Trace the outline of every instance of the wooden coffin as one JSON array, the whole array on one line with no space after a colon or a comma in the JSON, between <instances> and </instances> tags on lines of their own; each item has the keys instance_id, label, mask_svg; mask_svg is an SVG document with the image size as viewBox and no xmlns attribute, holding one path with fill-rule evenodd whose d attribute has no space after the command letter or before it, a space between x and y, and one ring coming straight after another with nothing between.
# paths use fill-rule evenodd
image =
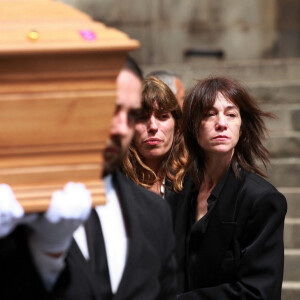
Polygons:
<instances>
[{"instance_id":1,"label":"wooden coffin","mask_svg":"<svg viewBox=\"0 0 300 300\"><path fill-rule=\"evenodd\" d=\"M138 48L139 43L121 32L94 21L87 15L61 2L48 0L0 0L0 183L7 183L12 187L18 200L27 212L43 211L47 209L53 191L62 188L69 181L82 182L91 190L94 205L103 203L105 199L101 178L102 168L102 152L106 140L115 103L115 83L116 77L124 63L128 51Z\"/></svg>"}]
</instances>

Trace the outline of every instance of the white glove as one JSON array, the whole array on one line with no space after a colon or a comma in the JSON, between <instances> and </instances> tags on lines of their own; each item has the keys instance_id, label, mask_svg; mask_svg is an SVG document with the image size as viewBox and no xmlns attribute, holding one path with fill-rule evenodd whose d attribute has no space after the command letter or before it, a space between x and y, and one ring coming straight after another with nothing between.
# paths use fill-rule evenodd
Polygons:
<instances>
[{"instance_id":1,"label":"white glove","mask_svg":"<svg viewBox=\"0 0 300 300\"><path fill-rule=\"evenodd\" d=\"M69 247L72 241L72 236L74 232L80 225L86 221L91 211L92 200L90 193L83 184L70 182L65 185L63 190L53 192L49 208L38 220L37 220L29 225L33 230L32 239L31 241L40 249L46 253L58 253L65 252Z\"/></svg>"},{"instance_id":2,"label":"white glove","mask_svg":"<svg viewBox=\"0 0 300 300\"><path fill-rule=\"evenodd\" d=\"M14 194L10 186L6 184L0 184L0 237L4 237L10 234L19 223L22 219L24 215L24 211L22 207L16 199Z\"/></svg>"},{"instance_id":3,"label":"white glove","mask_svg":"<svg viewBox=\"0 0 300 300\"><path fill-rule=\"evenodd\" d=\"M17 225L21 224L25 224L34 221L38 215L33 214L29 214L25 215L22 207L17 200L10 186L6 184L0 184L0 239L10 234L14 230Z\"/></svg>"}]
</instances>

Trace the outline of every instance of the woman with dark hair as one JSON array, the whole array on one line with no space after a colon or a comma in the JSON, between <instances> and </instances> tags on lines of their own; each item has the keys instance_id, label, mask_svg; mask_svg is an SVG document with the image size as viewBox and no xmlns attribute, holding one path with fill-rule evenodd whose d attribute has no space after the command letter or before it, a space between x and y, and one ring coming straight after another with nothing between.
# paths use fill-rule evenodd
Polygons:
<instances>
[{"instance_id":1,"label":"woman with dark hair","mask_svg":"<svg viewBox=\"0 0 300 300\"><path fill-rule=\"evenodd\" d=\"M191 180L187 180L175 210L175 233L177 240L177 254L182 292L178 299L223 299L259 299L280 300L283 275L284 252L283 237L284 220L287 208L286 199L266 179L260 164L266 166L269 161L268 152L263 143L267 131L262 117L272 117L271 113L263 112L240 84L228 78L217 77L202 80L197 83L187 96L183 109L183 133L189 155L187 166Z\"/></svg>"},{"instance_id":2,"label":"woman with dark hair","mask_svg":"<svg viewBox=\"0 0 300 300\"><path fill-rule=\"evenodd\" d=\"M123 161L122 170L128 177L138 184L150 190L167 198L169 191L179 192L182 188L184 173L184 165L186 161L184 146L182 141L182 137L179 131L181 124L182 113L175 96L168 86L158 79L152 76L150 76L143 80L142 97L142 108L137 120L135 127L135 134L126 156Z\"/></svg>"}]
</instances>

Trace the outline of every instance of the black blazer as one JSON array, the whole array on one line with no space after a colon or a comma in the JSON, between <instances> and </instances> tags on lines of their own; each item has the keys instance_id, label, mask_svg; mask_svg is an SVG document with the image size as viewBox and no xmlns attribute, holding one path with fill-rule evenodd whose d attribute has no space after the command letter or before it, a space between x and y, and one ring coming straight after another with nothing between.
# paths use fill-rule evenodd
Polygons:
<instances>
[{"instance_id":1,"label":"black blazer","mask_svg":"<svg viewBox=\"0 0 300 300\"><path fill-rule=\"evenodd\" d=\"M175 243L172 228L171 214L167 203L158 196L136 185L120 173L115 173L113 177L114 185L121 200L121 204L129 236L128 256L124 272L118 290L112 299L116 300L173 299L177 292L176 265L174 253L174 247ZM30 254L27 248L23 230L18 229L13 235L0 241L0 246L5 245L6 249L10 248L10 253L0 250L1 265L5 268L1 267L0 288L0 299L36 299L40 300L49 299L66 299L79 300L100 299L98 291L101 282L96 282L89 265L81 253L74 240L66 259L67 267L61 275L52 293L46 293L30 258ZM22 282L24 282L19 289L15 289ZM4 273L9 273L5 280ZM21 240L24 244L20 245Z\"/></svg>"},{"instance_id":2,"label":"black blazer","mask_svg":"<svg viewBox=\"0 0 300 300\"><path fill-rule=\"evenodd\" d=\"M222 179L223 183L213 206L200 221L190 225L192 205L191 200L196 197L198 192L190 178L186 178L183 191L170 201L173 208L175 223L175 234L177 241L176 253L179 266L180 286L181 292L179 300L194 299L205 300L212 299L233 300L252 299L277 300L281 299L281 290L283 275L284 253L283 236L284 220L287 209L286 198L269 183L258 175L241 172L241 179L236 179L231 167Z\"/></svg>"}]
</instances>

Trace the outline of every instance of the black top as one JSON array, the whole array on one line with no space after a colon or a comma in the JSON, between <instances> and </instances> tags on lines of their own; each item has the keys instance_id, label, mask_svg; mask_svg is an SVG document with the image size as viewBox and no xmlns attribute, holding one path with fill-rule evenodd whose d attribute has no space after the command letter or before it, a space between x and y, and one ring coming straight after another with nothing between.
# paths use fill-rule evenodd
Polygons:
<instances>
[{"instance_id":1,"label":"black top","mask_svg":"<svg viewBox=\"0 0 300 300\"><path fill-rule=\"evenodd\" d=\"M186 178L183 191L170 201L174 215L174 227L177 245L176 252L178 262L181 293L179 300L194 299L204 300L211 299L233 300L249 299L280 300L283 275L284 249L283 244L283 236L284 220L287 208L285 197L280 193L268 182L260 176L241 171L241 177L237 179L231 167L216 186L209 197L209 205L207 214L197 222L195 222L195 203L198 191L190 178Z\"/></svg>"}]
</instances>

